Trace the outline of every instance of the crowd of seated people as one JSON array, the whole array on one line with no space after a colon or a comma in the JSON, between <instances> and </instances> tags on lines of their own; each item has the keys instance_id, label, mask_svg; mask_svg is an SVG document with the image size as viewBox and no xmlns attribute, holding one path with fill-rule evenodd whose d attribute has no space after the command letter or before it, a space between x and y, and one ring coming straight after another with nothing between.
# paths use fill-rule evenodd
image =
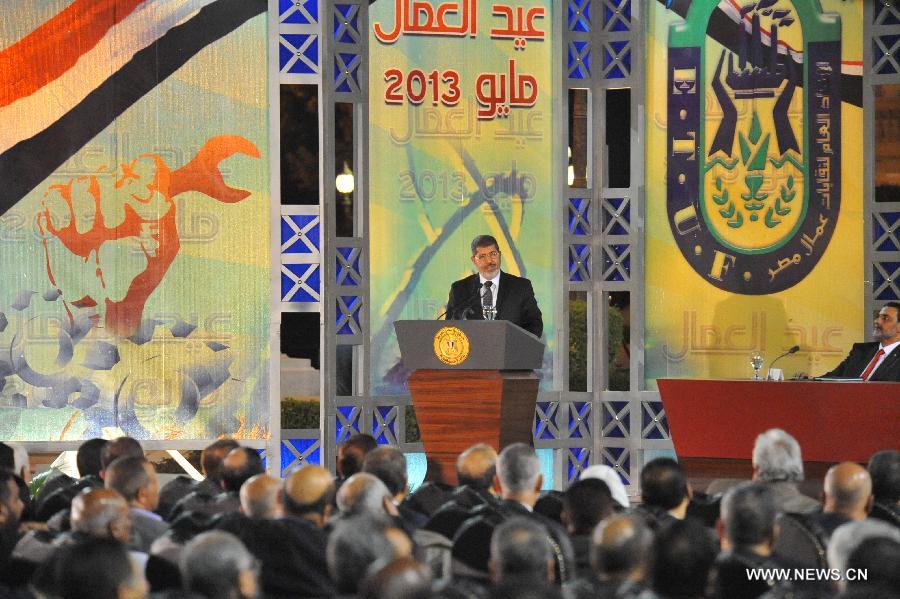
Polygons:
<instances>
[{"instance_id":1,"label":"crowd of seated people","mask_svg":"<svg viewBox=\"0 0 900 599\"><path fill-rule=\"evenodd\" d=\"M21 448L0 443L0 598L97 599L164 598L529 599L630 599L855 598L900 599L900 450L875 453L866 467L853 463L835 464L825 476L819 500L802 494L803 464L798 443L787 432L775 429L760 434L754 447L752 480L716 483L704 493L694 492L680 463L667 457L648 461L640 472L641 496L629 499L622 477L608 466L590 466L564 492L544 491L540 460L532 446L514 443L498 453L488 445L474 445L457 458L457 485L429 481L410 494L406 458L396 447L378 446L369 435L354 435L340 447L337 478L325 468L306 464L281 480L265 473L258 452L230 440L216 441L201 453L202 482L178 476L160 488L155 468L135 439L88 440L77 451L78 477L56 474L28 487L28 460Z\"/></svg>"}]
</instances>

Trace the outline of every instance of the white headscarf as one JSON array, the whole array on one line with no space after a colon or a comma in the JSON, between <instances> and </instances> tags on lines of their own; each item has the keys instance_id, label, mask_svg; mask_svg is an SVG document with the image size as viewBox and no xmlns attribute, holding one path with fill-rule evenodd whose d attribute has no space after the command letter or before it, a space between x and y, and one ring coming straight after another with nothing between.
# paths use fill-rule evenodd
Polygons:
<instances>
[{"instance_id":1,"label":"white headscarf","mask_svg":"<svg viewBox=\"0 0 900 599\"><path fill-rule=\"evenodd\" d=\"M602 480L608 487L614 500L627 509L630 505L629 499L624 485L618 473L610 467L605 465L594 465L585 469L581 472L580 479L588 479L590 478Z\"/></svg>"}]
</instances>

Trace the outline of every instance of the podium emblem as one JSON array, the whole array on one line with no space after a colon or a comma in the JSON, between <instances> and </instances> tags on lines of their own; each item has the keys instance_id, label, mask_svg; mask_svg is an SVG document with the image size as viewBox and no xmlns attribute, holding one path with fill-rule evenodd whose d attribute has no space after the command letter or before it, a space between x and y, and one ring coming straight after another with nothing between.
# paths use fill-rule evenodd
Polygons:
<instances>
[{"instance_id":1,"label":"podium emblem","mask_svg":"<svg viewBox=\"0 0 900 599\"><path fill-rule=\"evenodd\" d=\"M470 343L467 337L463 331L456 327L451 326L441 327L435 335L433 344L435 354L442 363L453 366L457 365L465 361L469 355L470 347Z\"/></svg>"}]
</instances>

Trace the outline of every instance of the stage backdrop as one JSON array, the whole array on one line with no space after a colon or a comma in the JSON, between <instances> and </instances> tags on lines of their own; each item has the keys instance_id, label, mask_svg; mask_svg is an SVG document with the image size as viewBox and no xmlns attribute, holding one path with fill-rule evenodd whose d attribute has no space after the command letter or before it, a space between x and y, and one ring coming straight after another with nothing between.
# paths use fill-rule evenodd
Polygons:
<instances>
[{"instance_id":1,"label":"stage backdrop","mask_svg":"<svg viewBox=\"0 0 900 599\"><path fill-rule=\"evenodd\" d=\"M51 0L43 2L8 2L0 5L0 404L0 438L31 441L65 441L125 433L143 439L210 439L225 434L258 439L268 435L269 227L265 0Z\"/></svg>"},{"instance_id":2,"label":"stage backdrop","mask_svg":"<svg viewBox=\"0 0 900 599\"><path fill-rule=\"evenodd\" d=\"M820 374L831 368L870 328L861 316L863 296L863 161L861 96L863 3L834 0L694 0L685 14L684 3L652 3L648 39L647 200L646 375L648 388L655 389L656 377L745 378L751 375L750 352L763 352L766 363L797 343L801 350L778 363L788 375L798 371Z\"/></svg>"},{"instance_id":3,"label":"stage backdrop","mask_svg":"<svg viewBox=\"0 0 900 599\"><path fill-rule=\"evenodd\" d=\"M548 0L517 0L500 4L479 0L439 1L377 0L370 8L370 189L372 388L376 394L405 393L406 373L400 367L393 322L399 319L434 319L444 311L451 282L476 271L469 259L471 239L484 232L499 239L503 271L531 278L544 319L545 361L543 388L551 388L556 308L558 201L554 196L552 87L553 67L550 34L557 4Z\"/></svg>"}]
</instances>

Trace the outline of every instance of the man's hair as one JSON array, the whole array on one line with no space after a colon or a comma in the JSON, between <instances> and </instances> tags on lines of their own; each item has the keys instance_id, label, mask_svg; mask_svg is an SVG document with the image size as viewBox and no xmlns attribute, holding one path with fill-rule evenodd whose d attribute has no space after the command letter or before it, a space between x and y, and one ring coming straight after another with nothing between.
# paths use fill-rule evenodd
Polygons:
<instances>
[{"instance_id":1,"label":"man's hair","mask_svg":"<svg viewBox=\"0 0 900 599\"><path fill-rule=\"evenodd\" d=\"M642 499L645 505L658 507L664 510L669 510L679 506L687 495L687 480L684 470L676 461L669 458L656 458L645 465L640 475L640 480Z\"/></svg>"},{"instance_id":2,"label":"man's hair","mask_svg":"<svg viewBox=\"0 0 900 599\"><path fill-rule=\"evenodd\" d=\"M710 530L694 520L673 520L667 524L658 532L654 547L653 588L668 599L693 599L705 596L709 572L718 554L718 546Z\"/></svg>"},{"instance_id":3,"label":"man's hair","mask_svg":"<svg viewBox=\"0 0 900 599\"><path fill-rule=\"evenodd\" d=\"M18 483L16 475L12 471L0 469L0 503L7 505L12 493L7 482L11 480L15 483L16 488L18 488Z\"/></svg>"},{"instance_id":4,"label":"man's hair","mask_svg":"<svg viewBox=\"0 0 900 599\"><path fill-rule=\"evenodd\" d=\"M366 576L360 584L358 596L362 599L430 599L435 596L432 591L432 576L431 569L425 564L410 556L398 558L389 562L377 561L370 566Z\"/></svg>"},{"instance_id":5,"label":"man's hair","mask_svg":"<svg viewBox=\"0 0 900 599\"><path fill-rule=\"evenodd\" d=\"M493 246L499 249L498 241L491 235L478 235L471 241L471 248L472 256L476 256L478 248L479 249Z\"/></svg>"},{"instance_id":6,"label":"man's hair","mask_svg":"<svg viewBox=\"0 0 900 599\"><path fill-rule=\"evenodd\" d=\"M499 455L497 468L499 477L503 490L515 493L529 491L533 489L541 472L539 459L533 448L523 443L514 443L503 449Z\"/></svg>"},{"instance_id":7,"label":"man's hair","mask_svg":"<svg viewBox=\"0 0 900 599\"><path fill-rule=\"evenodd\" d=\"M70 522L72 531L80 532L97 537L108 537L110 533L110 524L114 523L127 514L127 506L121 497L100 498L92 511L85 510L83 503L86 499L86 496L95 491L94 489L87 489L73 499ZM100 492L113 494L109 491L100 490ZM125 506L124 514L122 507Z\"/></svg>"},{"instance_id":8,"label":"man's hair","mask_svg":"<svg viewBox=\"0 0 900 599\"><path fill-rule=\"evenodd\" d=\"M497 570L499 581L507 580L512 577L523 576L532 577L536 574L544 580L547 574L547 564L553 558L546 528L534 521L523 517L513 517L496 527L491 538L490 550L491 558Z\"/></svg>"},{"instance_id":9,"label":"man's hair","mask_svg":"<svg viewBox=\"0 0 900 599\"><path fill-rule=\"evenodd\" d=\"M214 483L218 486L220 482L220 470L221 464L225 456L232 450L241 446L235 439L220 439L205 447L201 453L201 465L203 472L208 480Z\"/></svg>"},{"instance_id":10,"label":"man's hair","mask_svg":"<svg viewBox=\"0 0 900 599\"><path fill-rule=\"evenodd\" d=\"M358 433L351 436L341 444L342 456L340 461L339 468L341 475L346 478L361 471L364 460L367 454L378 446L376 440L373 436L363 433Z\"/></svg>"},{"instance_id":11,"label":"man's hair","mask_svg":"<svg viewBox=\"0 0 900 599\"><path fill-rule=\"evenodd\" d=\"M101 454L101 468L104 470L108 468L112 462L121 457L144 457L143 449L138 441L130 437L123 436L109 441L103 446Z\"/></svg>"},{"instance_id":12,"label":"man's hair","mask_svg":"<svg viewBox=\"0 0 900 599\"><path fill-rule=\"evenodd\" d=\"M15 456L13 448L6 444L7 443L0 442L0 468L15 472Z\"/></svg>"},{"instance_id":13,"label":"man's hair","mask_svg":"<svg viewBox=\"0 0 900 599\"><path fill-rule=\"evenodd\" d=\"M242 452L246 458L240 467L229 467L224 459L219 470L219 474L221 479L222 485L226 491L238 492L243 483L256 475L264 472L260 455L255 449L244 447L237 447L231 452Z\"/></svg>"},{"instance_id":14,"label":"man's hair","mask_svg":"<svg viewBox=\"0 0 900 599\"><path fill-rule=\"evenodd\" d=\"M54 568L56 592L54 595L63 599L118 599L120 587L134 584L136 574L128 550L124 544L114 539L92 537L77 543L65 546L59 550Z\"/></svg>"},{"instance_id":15,"label":"man's hair","mask_svg":"<svg viewBox=\"0 0 900 599\"><path fill-rule=\"evenodd\" d=\"M327 566L332 579L336 582L337 592L345 594L355 594L367 571L372 564L380 560L390 561L396 557L396 549L387 536L387 532L390 527L386 521L368 516L357 516L339 521L329 537L326 552Z\"/></svg>"},{"instance_id":16,"label":"man's hair","mask_svg":"<svg viewBox=\"0 0 900 599\"><path fill-rule=\"evenodd\" d=\"M610 490L606 483L598 479L589 478L577 481L568 488L563 497L563 508L568 516L573 535L589 535L600 521L614 513L615 509Z\"/></svg>"},{"instance_id":17,"label":"man's hair","mask_svg":"<svg viewBox=\"0 0 900 599\"><path fill-rule=\"evenodd\" d=\"M836 529L830 538L827 549L827 560L830 568L838 569L842 572L847 568L850 556L864 543L870 539L881 538L886 538L900 543L900 529L886 522L872 519L864 519L843 524Z\"/></svg>"},{"instance_id":18,"label":"man's hair","mask_svg":"<svg viewBox=\"0 0 900 599\"><path fill-rule=\"evenodd\" d=\"M323 515L327 507L334 504L336 491L333 483L314 502L305 503L298 501L285 492L282 493L282 506L285 514L298 517L308 514L312 514Z\"/></svg>"},{"instance_id":19,"label":"man's hair","mask_svg":"<svg viewBox=\"0 0 900 599\"><path fill-rule=\"evenodd\" d=\"M384 498L392 499L390 492L384 483L372 474L360 472L354 475L343 484L337 494L337 506L342 514L353 515L367 514L372 516L385 514L384 505Z\"/></svg>"},{"instance_id":20,"label":"man's hair","mask_svg":"<svg viewBox=\"0 0 900 599\"><path fill-rule=\"evenodd\" d=\"M894 301L889 301L885 303L883 307L891 307L897 310L899 315L900 313L900 302Z\"/></svg>"},{"instance_id":21,"label":"man's hair","mask_svg":"<svg viewBox=\"0 0 900 599\"><path fill-rule=\"evenodd\" d=\"M642 518L634 515L618 515L606 519L597 526L592 536L591 549L591 563L595 574L602 574L614 579L620 579L642 565L648 563L651 557L653 542L653 534ZM630 531L619 535L612 541L604 542L604 532L606 527L617 526L623 520L628 523Z\"/></svg>"},{"instance_id":22,"label":"man's hair","mask_svg":"<svg viewBox=\"0 0 900 599\"><path fill-rule=\"evenodd\" d=\"M104 449L109 441L98 438L93 438L82 443L77 450L76 459L76 464L79 472L79 476L84 477L89 475L98 476L101 469L103 469L102 456Z\"/></svg>"},{"instance_id":23,"label":"man's hair","mask_svg":"<svg viewBox=\"0 0 900 599\"><path fill-rule=\"evenodd\" d=\"M119 458L109 464L106 470L105 486L116 491L123 496L126 501L130 503L136 499L140 489L148 485L150 479L144 466L151 463L143 457L129 456Z\"/></svg>"},{"instance_id":24,"label":"man's hair","mask_svg":"<svg viewBox=\"0 0 900 599\"><path fill-rule=\"evenodd\" d=\"M752 455L752 461L758 472L758 479L764 482L786 481L797 482L803 480L803 463L799 444L794 437L783 430L775 428L765 431L756 438Z\"/></svg>"},{"instance_id":25,"label":"man's hair","mask_svg":"<svg viewBox=\"0 0 900 599\"><path fill-rule=\"evenodd\" d=\"M381 480L387 487L390 493L395 496L407 489L407 464L403 453L394 447L383 446L372 450L367 454L363 464L362 471L372 474Z\"/></svg>"},{"instance_id":26,"label":"man's hair","mask_svg":"<svg viewBox=\"0 0 900 599\"><path fill-rule=\"evenodd\" d=\"M776 502L772 490L764 484L752 482L743 482L727 491L722 499L721 512L727 538L736 546L752 546L771 540L777 512Z\"/></svg>"},{"instance_id":27,"label":"man's hair","mask_svg":"<svg viewBox=\"0 0 900 599\"><path fill-rule=\"evenodd\" d=\"M871 458L867 466L872 482L872 494L877 502L891 505L900 501L900 451L891 449L877 452Z\"/></svg>"},{"instance_id":28,"label":"man's hair","mask_svg":"<svg viewBox=\"0 0 900 599\"><path fill-rule=\"evenodd\" d=\"M882 585L888 588L900 589L900 541L884 537L874 537L866 540L854 549L848 557L846 564L847 570L866 571L866 585ZM850 587L854 584L848 581Z\"/></svg>"},{"instance_id":29,"label":"man's hair","mask_svg":"<svg viewBox=\"0 0 900 599\"><path fill-rule=\"evenodd\" d=\"M186 589L211 599L230 596L233 591L239 587L239 580L241 573L255 568L256 560L239 539L228 532L215 530L200 534L185 545L180 561L180 568L183 584Z\"/></svg>"},{"instance_id":30,"label":"man's hair","mask_svg":"<svg viewBox=\"0 0 900 599\"><path fill-rule=\"evenodd\" d=\"M491 487L496 470L496 460L497 456L496 452L490 445L484 444L477 444L463 451L457 459L456 466L458 483L460 486L465 485L481 490L486 490ZM468 458L474 455L488 455L493 456L493 460L487 468L480 472L469 470L469 465Z\"/></svg>"}]
</instances>

